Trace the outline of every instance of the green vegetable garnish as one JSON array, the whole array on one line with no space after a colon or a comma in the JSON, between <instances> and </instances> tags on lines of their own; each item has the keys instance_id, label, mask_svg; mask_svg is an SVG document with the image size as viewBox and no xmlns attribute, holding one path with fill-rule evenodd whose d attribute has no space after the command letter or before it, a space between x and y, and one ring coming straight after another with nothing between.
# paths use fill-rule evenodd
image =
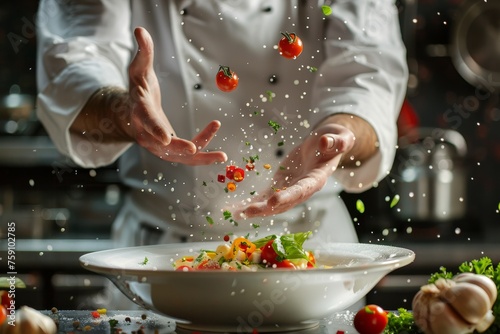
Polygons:
<instances>
[{"instance_id":1,"label":"green vegetable garnish","mask_svg":"<svg viewBox=\"0 0 500 334\"><path fill-rule=\"evenodd\" d=\"M209 224L212 225L214 224L214 220L209 216L206 216L206 219Z\"/></svg>"},{"instance_id":2,"label":"green vegetable garnish","mask_svg":"<svg viewBox=\"0 0 500 334\"><path fill-rule=\"evenodd\" d=\"M118 320L114 319L109 319L109 321L108 321L110 325L111 328L117 327L115 326L118 324Z\"/></svg>"},{"instance_id":3,"label":"green vegetable garnish","mask_svg":"<svg viewBox=\"0 0 500 334\"><path fill-rule=\"evenodd\" d=\"M394 208L392 207L396 206L400 199L400 197L397 193L393 198L390 204L390 208Z\"/></svg>"},{"instance_id":4,"label":"green vegetable garnish","mask_svg":"<svg viewBox=\"0 0 500 334\"><path fill-rule=\"evenodd\" d=\"M364 213L365 211L365 206L362 200L358 199L356 202L356 208L360 213Z\"/></svg>"},{"instance_id":5,"label":"green vegetable garnish","mask_svg":"<svg viewBox=\"0 0 500 334\"><path fill-rule=\"evenodd\" d=\"M146 265L148 262L149 260L146 256L144 259L140 264L142 265Z\"/></svg>"},{"instance_id":6,"label":"green vegetable garnish","mask_svg":"<svg viewBox=\"0 0 500 334\"><path fill-rule=\"evenodd\" d=\"M303 244L309 237L313 233L309 231L310 232L301 232L293 234L289 234L283 235L279 237L275 235L272 235L253 241L257 248L262 248L269 240L274 240L272 246L275 251L281 259L309 259L308 255L303 248Z\"/></svg>"},{"instance_id":7,"label":"green vegetable garnish","mask_svg":"<svg viewBox=\"0 0 500 334\"><path fill-rule=\"evenodd\" d=\"M272 127L274 131L275 135L277 132L281 127L277 122L270 120L268 123L268 125Z\"/></svg>"},{"instance_id":8,"label":"green vegetable garnish","mask_svg":"<svg viewBox=\"0 0 500 334\"><path fill-rule=\"evenodd\" d=\"M325 16L327 16L331 15L333 11L332 10L330 6L324 5L322 6L321 7L322 11Z\"/></svg>"},{"instance_id":9,"label":"green vegetable garnish","mask_svg":"<svg viewBox=\"0 0 500 334\"><path fill-rule=\"evenodd\" d=\"M405 309L403 308L399 308L396 313L390 312L387 314L388 318L388 323L384 331L384 334L403 334L401 333L410 334L414 334L423 333L415 324L413 320L413 314Z\"/></svg>"}]
</instances>

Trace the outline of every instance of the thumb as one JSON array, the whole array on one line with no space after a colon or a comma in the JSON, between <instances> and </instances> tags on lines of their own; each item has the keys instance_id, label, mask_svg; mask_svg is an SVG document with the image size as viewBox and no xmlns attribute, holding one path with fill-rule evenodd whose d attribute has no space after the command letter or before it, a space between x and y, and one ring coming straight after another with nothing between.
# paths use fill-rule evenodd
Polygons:
<instances>
[{"instance_id":1,"label":"thumb","mask_svg":"<svg viewBox=\"0 0 500 334\"><path fill-rule=\"evenodd\" d=\"M135 57L132 62L130 66L130 71L136 74L141 74L146 71L146 69L153 66L154 52L154 44L151 36L145 28L141 27L137 27L134 31L134 35L136 39L138 46L138 50Z\"/></svg>"},{"instance_id":2,"label":"thumb","mask_svg":"<svg viewBox=\"0 0 500 334\"><path fill-rule=\"evenodd\" d=\"M320 152L325 153L342 153L348 150L349 146L345 139L341 135L337 134L328 133L321 136L320 141Z\"/></svg>"}]
</instances>

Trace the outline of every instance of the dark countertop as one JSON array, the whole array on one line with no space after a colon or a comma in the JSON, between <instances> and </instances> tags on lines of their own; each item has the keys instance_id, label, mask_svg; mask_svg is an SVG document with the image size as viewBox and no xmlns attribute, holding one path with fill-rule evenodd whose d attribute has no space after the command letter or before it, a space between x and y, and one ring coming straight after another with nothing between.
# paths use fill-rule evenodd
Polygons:
<instances>
[{"instance_id":1,"label":"dark countertop","mask_svg":"<svg viewBox=\"0 0 500 334\"><path fill-rule=\"evenodd\" d=\"M113 311L109 310L104 314L95 319L92 313L96 310L58 310L55 313L49 310L40 311L49 316L55 320L59 327L58 334L65 334L83 332L95 334L133 333L140 333L139 330L142 330L144 334L162 334L173 333L186 334L201 333L176 327L176 321L148 311L135 310L119 311ZM339 330L349 334L357 333L352 326L353 313L348 311L343 311L334 314L330 317L319 322L318 326L305 330L300 331L301 334L336 334ZM111 328L109 321L111 319L117 320L114 332ZM121 331L115 331L121 328Z\"/></svg>"}]
</instances>

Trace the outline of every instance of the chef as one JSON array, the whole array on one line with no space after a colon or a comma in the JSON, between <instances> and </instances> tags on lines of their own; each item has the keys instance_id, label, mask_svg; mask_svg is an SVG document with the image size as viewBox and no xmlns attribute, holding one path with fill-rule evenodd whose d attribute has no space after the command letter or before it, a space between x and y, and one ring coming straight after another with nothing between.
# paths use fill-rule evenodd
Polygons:
<instances>
[{"instance_id":1,"label":"chef","mask_svg":"<svg viewBox=\"0 0 500 334\"><path fill-rule=\"evenodd\" d=\"M401 39L396 8L391 0L286 1L256 0L87 1L76 4L66 1L45 0L40 2L38 17L38 115L58 149L80 166L92 168L108 165L119 159L119 174L130 189L112 230L117 247L143 244L221 240L226 235L248 235L252 237L312 230L317 241L352 242L357 240L350 217L339 196L339 191L361 192L373 186L387 174L393 162L396 143L396 121L405 92L407 76L405 50ZM276 47L285 33L300 37L304 49L298 57L290 59L281 56ZM221 66L226 66L239 77L238 87L229 93L221 91L214 80ZM236 168L244 169L244 178L235 182L229 173ZM331 13L323 9L330 5Z\"/></svg>"}]
</instances>

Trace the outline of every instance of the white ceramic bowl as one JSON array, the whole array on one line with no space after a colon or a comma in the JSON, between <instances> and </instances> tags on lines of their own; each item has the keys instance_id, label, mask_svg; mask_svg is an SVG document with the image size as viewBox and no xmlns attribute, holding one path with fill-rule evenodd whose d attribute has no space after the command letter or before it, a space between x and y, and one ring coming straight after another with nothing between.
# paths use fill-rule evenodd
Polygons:
<instances>
[{"instance_id":1,"label":"white ceramic bowl","mask_svg":"<svg viewBox=\"0 0 500 334\"><path fill-rule=\"evenodd\" d=\"M298 330L315 326L318 321L359 301L373 288L378 281L390 272L412 262L415 256L412 250L382 245L338 243L311 245L305 244L306 248L314 251L318 263L334 267L327 269L291 270L287 269L264 269L254 272L198 271L173 271L172 262L182 256L198 254L201 249L214 249L219 243L195 243L146 246L107 250L83 255L80 259L81 265L88 270L107 276L126 295L136 303L146 308L175 319L177 326L188 330L219 331L248 333L256 329L260 332Z\"/></svg>"}]
</instances>

